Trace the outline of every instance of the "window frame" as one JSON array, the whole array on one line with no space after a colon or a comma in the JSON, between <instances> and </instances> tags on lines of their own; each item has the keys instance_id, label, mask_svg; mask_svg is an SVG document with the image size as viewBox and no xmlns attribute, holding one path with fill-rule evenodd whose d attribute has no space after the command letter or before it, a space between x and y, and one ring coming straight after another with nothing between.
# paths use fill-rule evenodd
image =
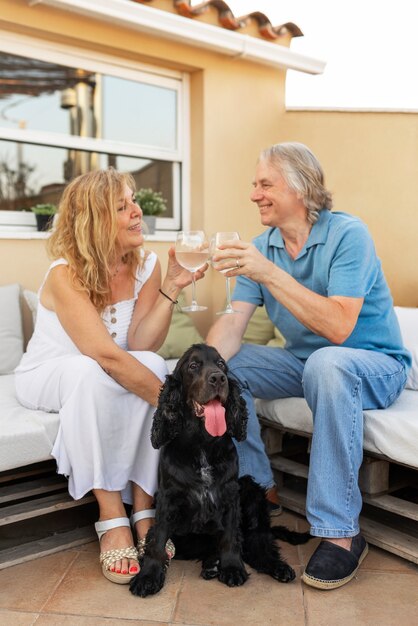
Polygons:
<instances>
[{"instance_id":1,"label":"window frame","mask_svg":"<svg viewBox=\"0 0 418 626\"><path fill-rule=\"evenodd\" d=\"M0 29L0 51L72 67L79 67L86 70L138 82L174 89L177 93L176 127L177 145L174 149L159 148L143 144L135 144L99 138L83 137L62 133L25 129L0 127L0 140L16 141L49 147L56 147L119 155L124 156L169 161L173 163L173 218L157 217L157 234L149 237L153 239L172 239L176 231L181 229L183 224L189 224L190 210L190 107L189 102L190 92L189 77L187 73L145 64L105 53L9 32Z\"/></svg>"}]
</instances>

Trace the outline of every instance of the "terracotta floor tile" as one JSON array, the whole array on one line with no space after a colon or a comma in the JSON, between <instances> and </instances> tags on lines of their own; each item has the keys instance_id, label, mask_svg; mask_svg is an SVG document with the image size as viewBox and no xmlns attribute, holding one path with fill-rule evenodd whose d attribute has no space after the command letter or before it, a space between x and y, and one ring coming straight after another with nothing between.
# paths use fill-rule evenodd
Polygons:
<instances>
[{"instance_id":1,"label":"terracotta floor tile","mask_svg":"<svg viewBox=\"0 0 418 626\"><path fill-rule=\"evenodd\" d=\"M409 573L414 573L418 574L418 566L411 562L374 546L369 545L369 552L367 557L362 565L362 569L374 570L383 572L385 571L389 572L389 571Z\"/></svg>"},{"instance_id":2,"label":"terracotta floor tile","mask_svg":"<svg viewBox=\"0 0 418 626\"><path fill-rule=\"evenodd\" d=\"M414 600L418 587L418 570L417 566L373 546L356 579L341 589L328 592L317 591L302 584L300 578L303 567L320 540L315 538L305 545L295 547L280 541L282 553L297 571L297 579L293 583L281 584L264 575L253 572L244 586L231 589L216 581L205 581L200 578L200 564L194 562L174 561L169 568L165 588L154 597L143 599L133 597L126 586L114 585L103 578L98 562L98 546L96 542L0 571L0 626L235 626L274 625L288 623L292 626L332 626L414 626L417 622ZM286 512L274 522L304 532L308 526L303 517Z\"/></svg>"},{"instance_id":3,"label":"terracotta floor tile","mask_svg":"<svg viewBox=\"0 0 418 626\"><path fill-rule=\"evenodd\" d=\"M162 622L138 620L129 620L114 618L92 617L71 615L55 614L44 614L39 617L34 626L167 626L167 622Z\"/></svg>"},{"instance_id":4,"label":"terracotta floor tile","mask_svg":"<svg viewBox=\"0 0 418 626\"><path fill-rule=\"evenodd\" d=\"M144 599L136 597L131 594L127 585L119 585L112 583L103 577L98 561L97 553L87 552L80 552L62 582L44 608L44 612L70 614L88 616L169 622L173 614L182 577L182 567L181 562L173 562L170 567L168 580L164 590L156 596Z\"/></svg>"},{"instance_id":5,"label":"terracotta floor tile","mask_svg":"<svg viewBox=\"0 0 418 626\"><path fill-rule=\"evenodd\" d=\"M71 563L78 557L73 553L61 552L56 554L11 567L0 571L0 608L17 609L25 609L29 611L38 612L43 606L53 592Z\"/></svg>"},{"instance_id":6,"label":"terracotta floor tile","mask_svg":"<svg viewBox=\"0 0 418 626\"><path fill-rule=\"evenodd\" d=\"M305 624L304 617L303 600L299 573L296 581L288 584L279 583L267 576L252 572L250 578L242 587L230 588L216 580L206 581L200 578L200 564L193 563L186 569L173 621L175 623L198 625L233 626L248 626L284 623L290 623L294 626L301 626Z\"/></svg>"},{"instance_id":7,"label":"terracotta floor tile","mask_svg":"<svg viewBox=\"0 0 418 626\"><path fill-rule=\"evenodd\" d=\"M326 591L316 590L305 586L304 594L308 626L328 626L335 624L346 626L415 626L417 622L416 602L418 586L418 576L401 573L382 573L360 570L358 576L345 586L338 590Z\"/></svg>"},{"instance_id":8,"label":"terracotta floor tile","mask_svg":"<svg viewBox=\"0 0 418 626\"><path fill-rule=\"evenodd\" d=\"M292 530L298 530L297 526L301 518L296 514L286 509L284 509L281 515L275 517L271 517L271 521L272 525L283 525L287 527Z\"/></svg>"},{"instance_id":9,"label":"terracotta floor tile","mask_svg":"<svg viewBox=\"0 0 418 626\"><path fill-rule=\"evenodd\" d=\"M283 514L272 519L272 525L274 526L281 525L286 527L290 530L300 532L306 532L309 527L303 517L289 511L284 510ZM301 554L297 546L294 546L285 542L286 541L279 540L279 546L282 555L287 562L294 567L301 565Z\"/></svg>"},{"instance_id":10,"label":"terracotta floor tile","mask_svg":"<svg viewBox=\"0 0 418 626\"><path fill-rule=\"evenodd\" d=\"M320 542L320 538L313 537L310 541L305 544L302 544L298 546L299 557L301 565L305 566L309 560L311 556Z\"/></svg>"},{"instance_id":11,"label":"terracotta floor tile","mask_svg":"<svg viewBox=\"0 0 418 626\"><path fill-rule=\"evenodd\" d=\"M38 614L34 613L25 613L14 611L0 610L0 626L33 626L37 618Z\"/></svg>"},{"instance_id":12,"label":"terracotta floor tile","mask_svg":"<svg viewBox=\"0 0 418 626\"><path fill-rule=\"evenodd\" d=\"M279 539L278 543L281 555L286 562L294 568L300 565L300 558L298 548L298 546L291 545Z\"/></svg>"},{"instance_id":13,"label":"terracotta floor tile","mask_svg":"<svg viewBox=\"0 0 418 626\"><path fill-rule=\"evenodd\" d=\"M95 540L88 543L84 544L83 544L74 548L69 549L68 551L85 552L93 552L99 555L99 544L97 540Z\"/></svg>"}]
</instances>

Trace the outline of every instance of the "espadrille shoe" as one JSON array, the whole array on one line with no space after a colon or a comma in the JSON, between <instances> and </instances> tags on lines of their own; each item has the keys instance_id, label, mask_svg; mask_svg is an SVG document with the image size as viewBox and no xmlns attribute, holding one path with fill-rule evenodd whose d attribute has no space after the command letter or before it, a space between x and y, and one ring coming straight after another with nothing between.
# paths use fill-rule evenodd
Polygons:
<instances>
[{"instance_id":1,"label":"espadrille shoe","mask_svg":"<svg viewBox=\"0 0 418 626\"><path fill-rule=\"evenodd\" d=\"M344 585L353 579L360 565L368 553L368 545L360 533L353 538L350 550L345 549L338 545L327 541L322 541L317 548L311 557L302 576L302 581L308 585L323 590L328 590L340 587Z\"/></svg>"},{"instance_id":2,"label":"espadrille shoe","mask_svg":"<svg viewBox=\"0 0 418 626\"><path fill-rule=\"evenodd\" d=\"M139 571L139 564L136 572L132 574L124 574L111 571L110 568L114 563L123 559L134 560L138 562L138 554L137 549L133 546L105 551L100 553L100 563L102 566L103 575L112 582L119 584L129 584L130 582ZM128 517L122 517L103 521L99 521L95 524L95 528L100 541L103 535L108 531L118 527L130 527L130 523Z\"/></svg>"}]
</instances>

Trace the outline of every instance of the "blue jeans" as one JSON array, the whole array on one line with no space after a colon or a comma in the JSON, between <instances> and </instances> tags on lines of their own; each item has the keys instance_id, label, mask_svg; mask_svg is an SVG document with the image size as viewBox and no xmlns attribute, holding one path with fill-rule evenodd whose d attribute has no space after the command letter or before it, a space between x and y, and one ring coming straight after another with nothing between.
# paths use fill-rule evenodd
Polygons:
<instances>
[{"instance_id":1,"label":"blue jeans","mask_svg":"<svg viewBox=\"0 0 418 626\"><path fill-rule=\"evenodd\" d=\"M240 475L249 474L260 484L269 489L274 483L273 475L260 435L260 428L254 405L253 397L270 400L287 397L305 397L313 415L313 433L310 458L306 509L312 535L322 537L353 537L359 532L358 518L363 503L358 485L358 474L363 455L363 409L382 409L391 405L404 388L407 376L403 364L393 357L378 352L341 347L327 347L317 350L305 361L297 358L284 349L253 345L243 345L240 351L228 363L231 374L241 383L249 414L247 440L236 444L239 458Z\"/></svg>"}]
</instances>

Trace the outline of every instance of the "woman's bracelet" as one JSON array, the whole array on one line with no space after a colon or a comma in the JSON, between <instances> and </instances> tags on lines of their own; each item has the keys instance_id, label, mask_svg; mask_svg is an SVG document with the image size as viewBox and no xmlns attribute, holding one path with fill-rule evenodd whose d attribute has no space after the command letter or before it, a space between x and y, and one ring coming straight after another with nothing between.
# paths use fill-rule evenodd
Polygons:
<instances>
[{"instance_id":1,"label":"woman's bracelet","mask_svg":"<svg viewBox=\"0 0 418 626\"><path fill-rule=\"evenodd\" d=\"M166 298L171 301L174 305L178 305L178 300L174 300L168 295L160 289L159 288L159 292Z\"/></svg>"}]
</instances>

